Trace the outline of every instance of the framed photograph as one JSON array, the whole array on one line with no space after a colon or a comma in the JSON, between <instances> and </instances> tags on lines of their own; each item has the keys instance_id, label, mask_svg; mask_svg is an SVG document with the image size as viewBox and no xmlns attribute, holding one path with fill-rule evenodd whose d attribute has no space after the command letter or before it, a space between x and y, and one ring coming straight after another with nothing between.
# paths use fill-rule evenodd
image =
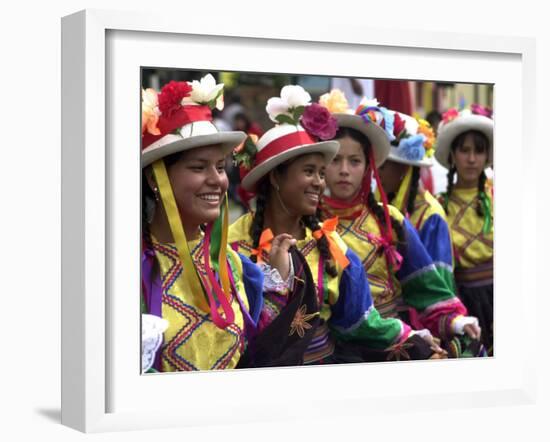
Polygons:
<instances>
[{"instance_id":1,"label":"framed photograph","mask_svg":"<svg viewBox=\"0 0 550 442\"><path fill-rule=\"evenodd\" d=\"M192 426L314 418L326 407L338 418L386 412L459 408L505 404L532 404L535 399L534 360L525 356L535 352L536 319L527 307L536 303L535 279L516 277L525 274L533 245L524 240L529 230L517 230L512 220L528 225L528 208L536 207L535 197L517 174L518 167L527 167L524 158L534 158L535 141L524 109L535 100L535 41L513 37L490 38L478 35L400 31L390 33L364 32L360 27L339 28L335 38L313 27L293 26L292 21L272 28L255 23L245 29L223 22L184 23L173 17L92 10L64 17L62 26L62 423L84 432ZM144 68L214 72L243 72L313 76L390 79L462 84L492 85L495 126L494 138L495 226L495 357L462 360L418 361L240 370L141 374L140 307L137 297L140 292L140 92ZM512 323L522 323L522 334L513 331Z\"/></svg>"}]
</instances>

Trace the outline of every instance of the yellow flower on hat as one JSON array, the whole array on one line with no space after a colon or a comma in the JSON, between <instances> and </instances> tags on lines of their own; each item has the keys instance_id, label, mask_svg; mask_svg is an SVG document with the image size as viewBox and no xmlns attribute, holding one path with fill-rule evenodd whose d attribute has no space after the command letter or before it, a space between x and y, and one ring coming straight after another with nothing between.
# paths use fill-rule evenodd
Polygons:
<instances>
[{"instance_id":1,"label":"yellow flower on hat","mask_svg":"<svg viewBox=\"0 0 550 442\"><path fill-rule=\"evenodd\" d=\"M161 113L158 106L158 96L156 90L149 88L142 91L142 133L144 133L146 129L150 134L155 135L160 135L160 131L157 127L158 120Z\"/></svg>"},{"instance_id":2,"label":"yellow flower on hat","mask_svg":"<svg viewBox=\"0 0 550 442\"><path fill-rule=\"evenodd\" d=\"M323 94L319 99L319 103L326 108L332 113L347 113L349 108L348 102L344 94L341 90L337 89L333 89L328 93Z\"/></svg>"},{"instance_id":3,"label":"yellow flower on hat","mask_svg":"<svg viewBox=\"0 0 550 442\"><path fill-rule=\"evenodd\" d=\"M435 138L435 134L429 122L424 119L418 118L417 119L419 125L417 131L418 134L423 134L426 139L424 143L424 148L426 149L426 153L427 157L433 156L434 152Z\"/></svg>"}]
</instances>

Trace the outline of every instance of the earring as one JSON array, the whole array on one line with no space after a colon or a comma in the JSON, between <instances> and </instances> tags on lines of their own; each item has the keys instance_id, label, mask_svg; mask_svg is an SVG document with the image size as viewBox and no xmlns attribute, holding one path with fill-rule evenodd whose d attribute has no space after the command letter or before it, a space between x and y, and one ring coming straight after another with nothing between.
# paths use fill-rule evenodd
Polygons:
<instances>
[{"instance_id":1,"label":"earring","mask_svg":"<svg viewBox=\"0 0 550 442\"><path fill-rule=\"evenodd\" d=\"M159 200L159 191L158 187L155 186L153 189L154 197L155 197L155 201L158 202Z\"/></svg>"},{"instance_id":2,"label":"earring","mask_svg":"<svg viewBox=\"0 0 550 442\"><path fill-rule=\"evenodd\" d=\"M279 192L280 189L278 184L276 183L275 182L274 187L277 192Z\"/></svg>"}]
</instances>

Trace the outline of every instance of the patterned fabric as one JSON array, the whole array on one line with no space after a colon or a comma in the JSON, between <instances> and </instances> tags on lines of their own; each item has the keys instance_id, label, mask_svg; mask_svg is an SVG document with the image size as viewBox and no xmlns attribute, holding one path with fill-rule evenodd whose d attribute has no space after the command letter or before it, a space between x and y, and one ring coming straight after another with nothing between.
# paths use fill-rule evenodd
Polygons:
<instances>
[{"instance_id":1,"label":"patterned fabric","mask_svg":"<svg viewBox=\"0 0 550 442\"><path fill-rule=\"evenodd\" d=\"M436 268L452 292L456 292L453 275L453 258L451 237L444 210L440 203L427 190L423 192L419 192L415 200L414 210L409 217L410 222L415 228L422 243L432 259Z\"/></svg>"},{"instance_id":2,"label":"patterned fabric","mask_svg":"<svg viewBox=\"0 0 550 442\"><path fill-rule=\"evenodd\" d=\"M341 340L360 341L374 348L385 348L392 344L406 340L410 333L410 328L399 320L393 319L383 319L373 305L369 287L363 268L357 256L350 250L336 233L332 237L345 252L350 263L344 270L337 265L338 275L334 277L329 276L324 270L324 264L310 230L306 229L305 239L297 241L296 247L305 258L310 268L319 298L322 302L321 319L328 324L331 335ZM249 232L253 216L249 213L244 215L231 225L229 231L229 242L234 249L245 255L250 255L252 251L252 241ZM326 354L327 347L333 344L320 329L308 350L309 353ZM268 256L264 253L264 261L269 261Z\"/></svg>"},{"instance_id":3,"label":"patterned fabric","mask_svg":"<svg viewBox=\"0 0 550 442\"><path fill-rule=\"evenodd\" d=\"M203 311L191 302L189 297L185 295L187 285L183 279L182 265L176 248L173 244L159 243L152 237L152 246L159 266L162 291L162 318L168 321L169 325L164 334L164 340L160 354L160 371L178 371L224 369L235 367L245 346L244 320L239 301L233 292L230 302L235 314L235 323L224 329L220 329L212 322L210 313ZM249 265L244 265L239 256L231 250L228 250L235 285L244 308L250 309L246 289L251 290L253 283L258 291L258 275L252 275L248 279L244 272L259 272L259 269ZM203 238L199 240L189 241L189 245L193 259L201 276L206 276L203 258ZM253 316L258 316L261 306L256 299L253 299L255 306ZM201 278L204 282L207 278Z\"/></svg>"},{"instance_id":4,"label":"patterned fabric","mask_svg":"<svg viewBox=\"0 0 550 442\"><path fill-rule=\"evenodd\" d=\"M482 264L492 263L493 257L493 227L489 233L485 235L482 232L484 219L477 214L476 209L478 202L477 196L478 192L476 188L470 189L458 189L454 188L449 198L447 218L451 231L456 269L471 269ZM493 200L491 188L486 191L486 192L492 203ZM492 278L492 273L488 278Z\"/></svg>"},{"instance_id":5,"label":"patterned fabric","mask_svg":"<svg viewBox=\"0 0 550 442\"><path fill-rule=\"evenodd\" d=\"M404 243L398 245L398 251L403 259L400 269L396 271L388 265L381 246L371 238L381 235L379 224L368 208L364 206L361 215L354 220L340 219L338 231L345 242L359 257L367 273L376 308L385 317L409 316L411 324L416 329L427 328L437 337L444 338L451 334L450 325L455 316L466 314L466 309L450 288L448 282L443 279L430 255L425 248L411 223L393 206L388 206L391 217L401 223L405 238ZM338 216L338 211L330 208L330 212L326 212L327 207L323 204L324 216Z\"/></svg>"}]
</instances>

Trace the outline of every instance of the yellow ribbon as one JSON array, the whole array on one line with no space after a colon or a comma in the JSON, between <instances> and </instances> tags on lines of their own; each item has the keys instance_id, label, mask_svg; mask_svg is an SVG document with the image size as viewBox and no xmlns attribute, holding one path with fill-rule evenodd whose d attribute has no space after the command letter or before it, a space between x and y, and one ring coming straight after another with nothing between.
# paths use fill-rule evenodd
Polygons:
<instances>
[{"instance_id":1,"label":"yellow ribbon","mask_svg":"<svg viewBox=\"0 0 550 442\"><path fill-rule=\"evenodd\" d=\"M412 178L413 167L409 166L406 174L402 181L398 191L396 195L393 200L389 203L397 208L404 214L407 208L402 206L405 204L405 198L410 186Z\"/></svg>"},{"instance_id":2,"label":"yellow ribbon","mask_svg":"<svg viewBox=\"0 0 550 442\"><path fill-rule=\"evenodd\" d=\"M196 305L205 312L210 312L210 307L204 296L204 291L191 256L183 227L181 221L177 205L165 166L164 161L161 159L154 162L152 166L156 181L158 185L160 194L165 210L183 269L184 277L184 283L188 284L189 288L189 294L194 300ZM221 265L219 267L226 267Z\"/></svg>"},{"instance_id":3,"label":"yellow ribbon","mask_svg":"<svg viewBox=\"0 0 550 442\"><path fill-rule=\"evenodd\" d=\"M252 250L250 254L257 256L257 264L263 262L262 253L264 251L267 253L269 253L271 249L271 243L274 237L273 233L272 233L271 229L267 228L262 233L260 237L258 248Z\"/></svg>"},{"instance_id":4,"label":"yellow ribbon","mask_svg":"<svg viewBox=\"0 0 550 442\"><path fill-rule=\"evenodd\" d=\"M340 265L342 269L346 268L349 264L349 260L345 255L332 236L332 233L334 233L338 224L338 217L334 217L326 220L321 225L321 229L313 232L313 236L316 240L320 240L323 235L325 236L328 242L330 252L334 260Z\"/></svg>"}]
</instances>

